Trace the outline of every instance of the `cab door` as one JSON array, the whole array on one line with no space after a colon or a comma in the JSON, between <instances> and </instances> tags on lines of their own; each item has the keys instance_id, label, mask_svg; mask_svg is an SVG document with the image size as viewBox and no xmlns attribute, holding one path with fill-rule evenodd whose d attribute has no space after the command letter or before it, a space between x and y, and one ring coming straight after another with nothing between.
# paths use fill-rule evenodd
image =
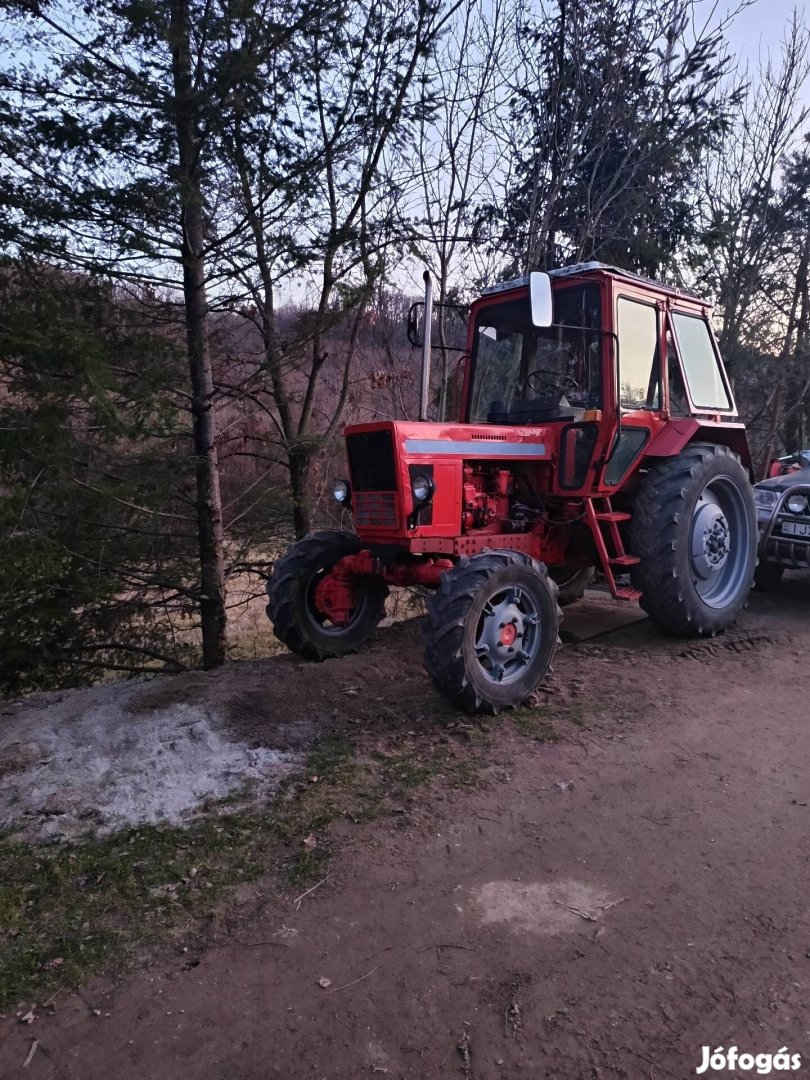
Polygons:
<instances>
[{"instance_id":1,"label":"cab door","mask_svg":"<svg viewBox=\"0 0 810 1080\"><path fill-rule=\"evenodd\" d=\"M662 408L661 358L664 309L661 302L622 285L615 300L614 319L617 346L615 360L617 368L616 393L618 400L617 423L611 451L600 476L600 485L608 490L618 487L641 456L652 435L656 418L660 417Z\"/></svg>"}]
</instances>

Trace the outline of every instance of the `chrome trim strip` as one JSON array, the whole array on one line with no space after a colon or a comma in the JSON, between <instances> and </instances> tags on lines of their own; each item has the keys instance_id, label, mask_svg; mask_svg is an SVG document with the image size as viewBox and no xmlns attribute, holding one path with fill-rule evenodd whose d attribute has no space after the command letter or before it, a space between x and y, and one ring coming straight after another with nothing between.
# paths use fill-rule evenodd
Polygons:
<instances>
[{"instance_id":1,"label":"chrome trim strip","mask_svg":"<svg viewBox=\"0 0 810 1080\"><path fill-rule=\"evenodd\" d=\"M546 457L545 443L526 443L500 442L485 440L406 439L404 444L406 453L429 454L436 456L455 456L464 455L477 458L488 457Z\"/></svg>"}]
</instances>

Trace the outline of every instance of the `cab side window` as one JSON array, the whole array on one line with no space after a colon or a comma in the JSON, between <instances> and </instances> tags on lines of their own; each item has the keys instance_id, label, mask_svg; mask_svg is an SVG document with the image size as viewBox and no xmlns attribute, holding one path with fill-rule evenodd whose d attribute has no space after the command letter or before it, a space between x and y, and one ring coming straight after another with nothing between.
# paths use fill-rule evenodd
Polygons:
<instances>
[{"instance_id":1,"label":"cab side window","mask_svg":"<svg viewBox=\"0 0 810 1080\"><path fill-rule=\"evenodd\" d=\"M621 405L630 409L656 409L660 407L660 366L658 328L658 313L655 306L620 297L617 303L617 325L619 344L619 364Z\"/></svg>"}]
</instances>

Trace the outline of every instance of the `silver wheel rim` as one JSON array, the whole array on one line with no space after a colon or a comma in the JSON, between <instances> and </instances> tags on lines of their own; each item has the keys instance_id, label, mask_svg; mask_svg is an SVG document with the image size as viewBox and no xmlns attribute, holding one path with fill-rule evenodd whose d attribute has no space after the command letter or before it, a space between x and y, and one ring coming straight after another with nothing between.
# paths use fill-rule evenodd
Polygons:
<instances>
[{"instance_id":1,"label":"silver wheel rim","mask_svg":"<svg viewBox=\"0 0 810 1080\"><path fill-rule=\"evenodd\" d=\"M538 654L541 641L540 615L537 603L528 591L518 586L511 586L494 592L484 605L476 627L474 647L477 663L482 675L487 681L496 685L507 685L519 679Z\"/></svg>"},{"instance_id":2,"label":"silver wheel rim","mask_svg":"<svg viewBox=\"0 0 810 1080\"><path fill-rule=\"evenodd\" d=\"M722 609L735 601L748 573L751 527L744 500L737 485L728 477L720 477L713 480L705 487L696 504L692 518L689 537L689 561L693 584L702 602L712 609Z\"/></svg>"}]
</instances>

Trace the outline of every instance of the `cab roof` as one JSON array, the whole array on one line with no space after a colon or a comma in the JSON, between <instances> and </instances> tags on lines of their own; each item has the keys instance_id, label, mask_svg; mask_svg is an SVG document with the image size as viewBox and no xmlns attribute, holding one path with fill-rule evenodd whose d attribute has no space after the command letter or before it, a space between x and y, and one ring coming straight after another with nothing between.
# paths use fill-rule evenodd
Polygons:
<instances>
[{"instance_id":1,"label":"cab roof","mask_svg":"<svg viewBox=\"0 0 810 1080\"><path fill-rule=\"evenodd\" d=\"M707 303L703 299L683 290L615 266L595 261L587 261L547 271L552 279L584 275L601 272L630 281L643 284L673 296L689 299L702 304ZM490 295L523 287L528 287L530 277L526 276L485 287L482 291L482 296Z\"/></svg>"}]
</instances>

